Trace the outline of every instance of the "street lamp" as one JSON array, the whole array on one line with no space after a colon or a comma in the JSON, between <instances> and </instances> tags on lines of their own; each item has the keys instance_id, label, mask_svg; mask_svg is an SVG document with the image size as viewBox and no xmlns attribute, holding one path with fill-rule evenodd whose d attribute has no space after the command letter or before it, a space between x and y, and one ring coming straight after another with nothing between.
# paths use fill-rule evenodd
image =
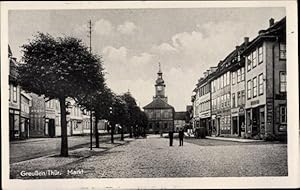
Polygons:
<instances>
[{"instance_id":1,"label":"street lamp","mask_svg":"<svg viewBox=\"0 0 300 190\"><path fill-rule=\"evenodd\" d=\"M111 130L111 142L113 145L114 141L114 136L113 138L114 132L114 123L112 122L112 118L113 108L111 107L109 107L110 118L111 122L110 120Z\"/></svg>"}]
</instances>

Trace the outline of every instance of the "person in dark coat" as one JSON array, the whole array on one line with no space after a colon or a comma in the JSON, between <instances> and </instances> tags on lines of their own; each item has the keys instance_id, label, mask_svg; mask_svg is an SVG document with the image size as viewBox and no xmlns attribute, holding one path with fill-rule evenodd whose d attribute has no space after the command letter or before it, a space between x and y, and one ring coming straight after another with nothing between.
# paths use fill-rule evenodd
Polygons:
<instances>
[{"instance_id":1,"label":"person in dark coat","mask_svg":"<svg viewBox=\"0 0 300 190\"><path fill-rule=\"evenodd\" d=\"M169 131L169 141L171 147L173 144L173 131Z\"/></svg>"},{"instance_id":2,"label":"person in dark coat","mask_svg":"<svg viewBox=\"0 0 300 190\"><path fill-rule=\"evenodd\" d=\"M179 146L183 146L183 143L184 133L183 129L180 129L179 134Z\"/></svg>"}]
</instances>

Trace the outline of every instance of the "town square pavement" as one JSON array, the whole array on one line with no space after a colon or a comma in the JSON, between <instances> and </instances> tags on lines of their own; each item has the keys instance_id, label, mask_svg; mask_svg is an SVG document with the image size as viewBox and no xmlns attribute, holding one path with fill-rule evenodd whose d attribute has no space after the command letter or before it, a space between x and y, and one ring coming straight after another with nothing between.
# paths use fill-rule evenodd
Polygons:
<instances>
[{"instance_id":1,"label":"town square pavement","mask_svg":"<svg viewBox=\"0 0 300 190\"><path fill-rule=\"evenodd\" d=\"M208 139L185 139L184 146L178 146L179 142L175 138L173 147L169 147L169 140L155 135L151 135L146 138L132 139L125 139L125 141L118 141L114 144L106 143L102 143L100 149L94 149L90 152L87 147L71 151L69 158L63 158L55 156L40 158L34 160L11 164L11 178L21 178L25 179L36 178L53 178L57 177L62 178L138 178L161 177L234 177L257 176L285 176L288 174L287 163L287 144L278 142L272 143L267 142L251 143L228 142ZM28 171L42 170L49 169L60 171L60 175L56 176L49 176L21 177L19 172L23 170Z\"/></svg>"}]
</instances>

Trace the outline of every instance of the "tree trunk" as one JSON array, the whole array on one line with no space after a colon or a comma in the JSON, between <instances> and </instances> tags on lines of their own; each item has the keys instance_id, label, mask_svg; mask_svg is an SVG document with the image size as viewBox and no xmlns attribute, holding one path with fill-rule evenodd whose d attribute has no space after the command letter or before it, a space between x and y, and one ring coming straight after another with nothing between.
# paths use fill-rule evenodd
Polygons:
<instances>
[{"instance_id":1,"label":"tree trunk","mask_svg":"<svg viewBox=\"0 0 300 190\"><path fill-rule=\"evenodd\" d=\"M131 125L129 130L130 134L130 138L132 138L132 127Z\"/></svg>"},{"instance_id":2,"label":"tree trunk","mask_svg":"<svg viewBox=\"0 0 300 190\"><path fill-rule=\"evenodd\" d=\"M60 103L61 119L61 154L59 154L63 157L68 157L68 141L67 130L66 113L66 109L65 98L60 98Z\"/></svg>"},{"instance_id":3,"label":"tree trunk","mask_svg":"<svg viewBox=\"0 0 300 190\"><path fill-rule=\"evenodd\" d=\"M99 148L99 140L98 125L98 118L95 114L95 134L96 144L96 148Z\"/></svg>"},{"instance_id":4,"label":"tree trunk","mask_svg":"<svg viewBox=\"0 0 300 190\"><path fill-rule=\"evenodd\" d=\"M114 128L114 123L111 123L111 142L113 145L114 141L114 130L115 126Z\"/></svg>"}]
</instances>

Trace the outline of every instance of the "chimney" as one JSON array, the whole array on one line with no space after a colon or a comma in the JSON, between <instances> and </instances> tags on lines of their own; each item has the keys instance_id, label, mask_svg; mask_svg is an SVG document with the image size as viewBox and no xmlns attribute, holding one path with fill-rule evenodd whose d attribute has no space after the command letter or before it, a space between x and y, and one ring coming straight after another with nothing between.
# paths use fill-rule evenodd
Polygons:
<instances>
[{"instance_id":1,"label":"chimney","mask_svg":"<svg viewBox=\"0 0 300 190\"><path fill-rule=\"evenodd\" d=\"M249 37L244 37L244 43L246 46L249 42Z\"/></svg>"},{"instance_id":2,"label":"chimney","mask_svg":"<svg viewBox=\"0 0 300 190\"><path fill-rule=\"evenodd\" d=\"M274 25L274 19L272 17L269 21L269 25L270 27Z\"/></svg>"},{"instance_id":3,"label":"chimney","mask_svg":"<svg viewBox=\"0 0 300 190\"><path fill-rule=\"evenodd\" d=\"M239 50L240 48L240 46L236 46L236 50Z\"/></svg>"}]
</instances>

